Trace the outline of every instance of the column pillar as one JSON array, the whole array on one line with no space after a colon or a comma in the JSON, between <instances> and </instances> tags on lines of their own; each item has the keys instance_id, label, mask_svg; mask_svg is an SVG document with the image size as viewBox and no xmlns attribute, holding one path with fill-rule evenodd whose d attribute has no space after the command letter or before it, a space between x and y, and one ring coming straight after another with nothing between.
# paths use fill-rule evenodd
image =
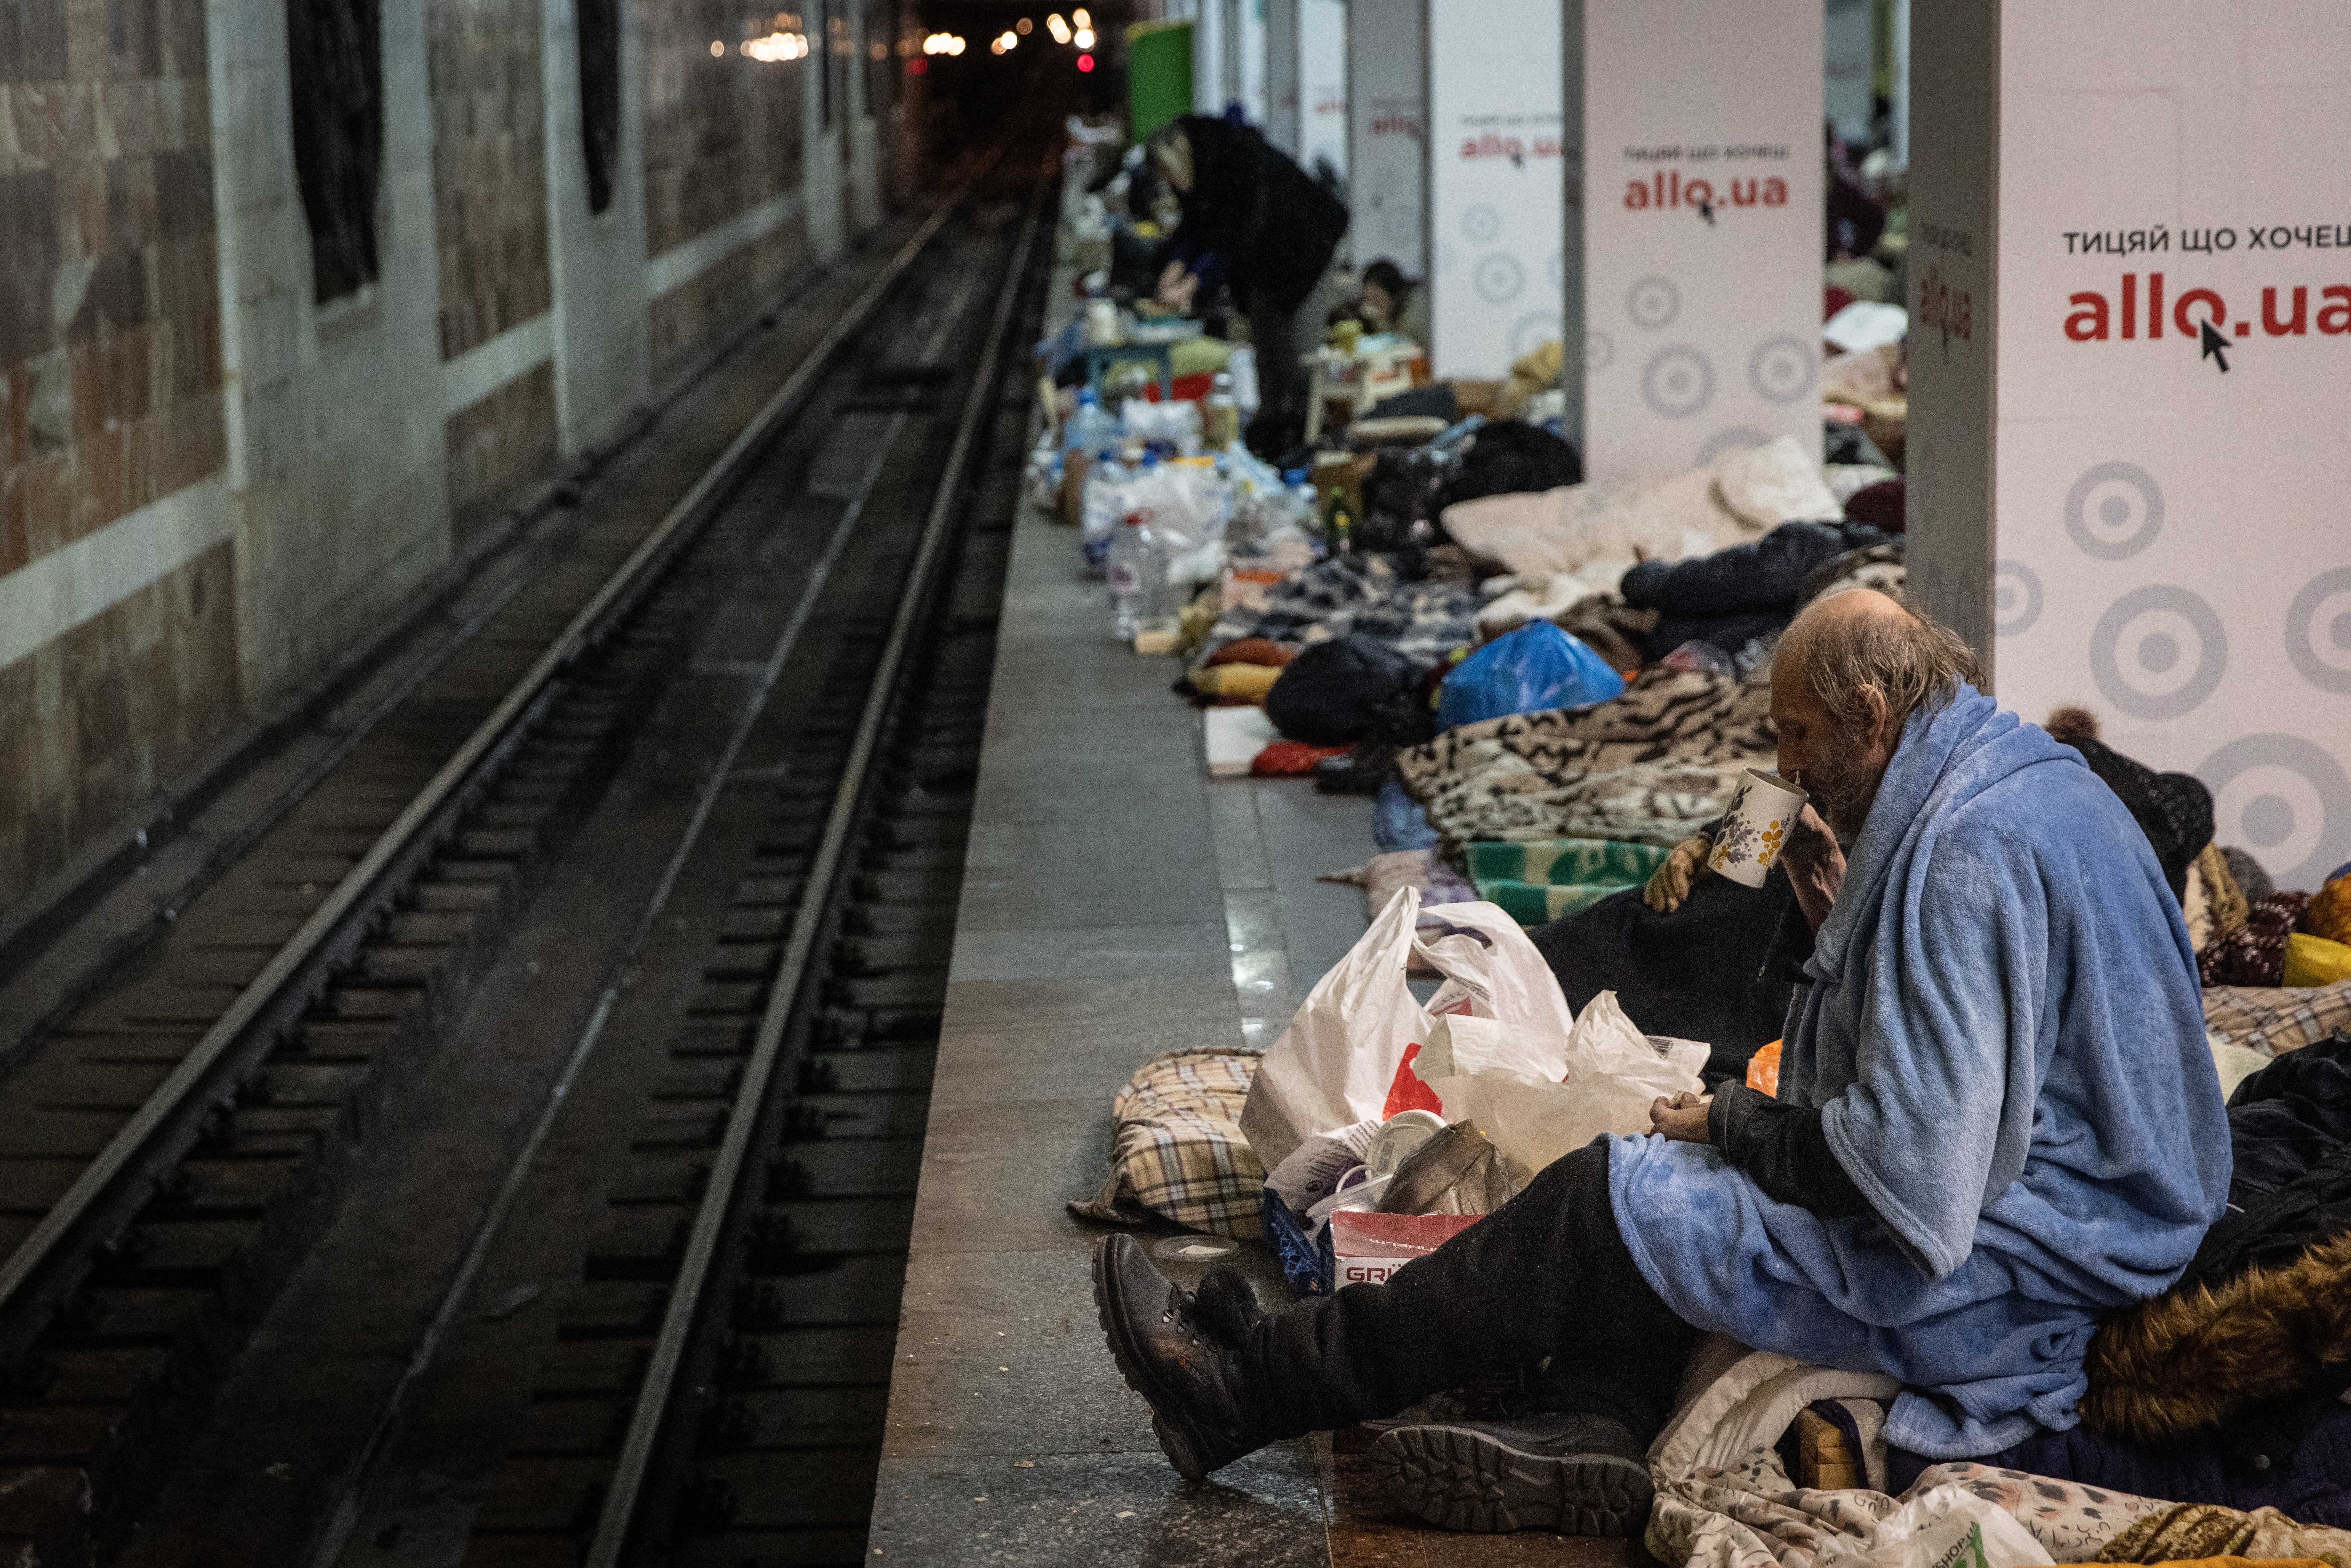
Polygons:
<instances>
[{"instance_id":1,"label":"column pillar","mask_svg":"<svg viewBox=\"0 0 2351 1568\"><path fill-rule=\"evenodd\" d=\"M1569 414L1592 477L1677 474L1738 449L1789 435L1817 456L1822 435L1817 384L1823 286L1822 0L1659 0L1641 6L1570 5L1563 57L1581 91L1572 96L1563 289L1567 319L1579 323L1566 372Z\"/></svg>"},{"instance_id":2,"label":"column pillar","mask_svg":"<svg viewBox=\"0 0 2351 1568\"><path fill-rule=\"evenodd\" d=\"M1419 277L1425 274L1425 214L1427 172L1425 152L1424 0L1347 0L1347 107L1351 210L1350 246L1357 267L1384 257L1394 261L1408 277Z\"/></svg>"},{"instance_id":3,"label":"column pillar","mask_svg":"<svg viewBox=\"0 0 2351 1568\"><path fill-rule=\"evenodd\" d=\"M2152 11L2124 0L2073 0L2061 6L1945 0L1913 16L1909 434L1913 579L1926 602L1973 641L2004 704L2035 720L2061 702L2088 706L2109 743L2155 768L2195 772L2214 791L2219 841L2252 851L2283 887L2313 888L2351 856L2351 541L2342 505L2343 410L2351 394L2351 178L2339 154L2351 128L2351 11L2226 0Z\"/></svg>"}]
</instances>

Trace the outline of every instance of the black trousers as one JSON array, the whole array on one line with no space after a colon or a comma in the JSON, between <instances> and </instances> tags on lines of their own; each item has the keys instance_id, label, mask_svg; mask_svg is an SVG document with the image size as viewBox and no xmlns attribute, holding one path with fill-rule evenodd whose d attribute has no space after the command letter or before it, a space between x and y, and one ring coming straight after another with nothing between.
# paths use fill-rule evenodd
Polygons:
<instances>
[{"instance_id":1,"label":"black trousers","mask_svg":"<svg viewBox=\"0 0 2351 1568\"><path fill-rule=\"evenodd\" d=\"M1242 1353L1250 1417L1266 1436L1285 1438L1393 1415L1427 1396L1488 1378L1544 1368L1531 1380L1551 1409L1614 1416L1646 1444L1664 1425L1698 1331L1676 1316L1642 1277L1617 1228L1609 1201L1607 1146L1596 1143L1555 1162L1505 1206L1383 1284L1354 1284L1259 1320Z\"/></svg>"}]
</instances>

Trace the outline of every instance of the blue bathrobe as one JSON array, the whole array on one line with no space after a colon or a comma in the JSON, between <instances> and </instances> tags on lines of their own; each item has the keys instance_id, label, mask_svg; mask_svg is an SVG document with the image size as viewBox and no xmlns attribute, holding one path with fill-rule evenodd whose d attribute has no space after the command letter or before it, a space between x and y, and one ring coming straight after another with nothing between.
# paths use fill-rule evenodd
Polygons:
<instances>
[{"instance_id":1,"label":"blue bathrobe","mask_svg":"<svg viewBox=\"0 0 2351 1568\"><path fill-rule=\"evenodd\" d=\"M1965 685L1950 703L1913 715L1882 782L1787 1020L1779 1097L1823 1110L1826 1141L1877 1217L1829 1219L1769 1197L1710 1146L1637 1135L1612 1142L1609 1184L1620 1230L1644 1275L1675 1312L1691 1323L1818 1364L1892 1375L1906 1385L1886 1428L1890 1442L1936 1458L1983 1454L2076 1422L2085 1351L2098 1315L2158 1291L2175 1280L2225 1204L2231 1153L2222 1100L2205 1037L2194 957L2181 916L2141 830L2076 753Z\"/></svg>"}]
</instances>

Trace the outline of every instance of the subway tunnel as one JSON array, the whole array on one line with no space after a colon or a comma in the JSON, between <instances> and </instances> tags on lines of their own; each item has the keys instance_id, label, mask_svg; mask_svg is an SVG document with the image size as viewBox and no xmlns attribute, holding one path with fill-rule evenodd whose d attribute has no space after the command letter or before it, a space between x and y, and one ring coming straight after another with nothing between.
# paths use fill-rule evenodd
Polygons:
<instances>
[{"instance_id":1,"label":"subway tunnel","mask_svg":"<svg viewBox=\"0 0 2351 1568\"><path fill-rule=\"evenodd\" d=\"M1443 0L829 0L768 12L696 0L0 0L0 1553L32 1565L1558 1564L1740 1568L2338 1556L2351 1529L2351 1340L2284 1301L2339 1295L2351 1027L2351 538L2339 512L2351 301L2341 136L2351 16L2284 3Z\"/></svg>"}]
</instances>

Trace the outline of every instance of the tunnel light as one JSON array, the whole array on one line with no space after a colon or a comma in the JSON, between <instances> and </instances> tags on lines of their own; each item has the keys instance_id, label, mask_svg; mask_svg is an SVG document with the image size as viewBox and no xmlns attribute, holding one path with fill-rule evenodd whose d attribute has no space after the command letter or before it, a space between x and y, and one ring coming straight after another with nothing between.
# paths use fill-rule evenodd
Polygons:
<instances>
[{"instance_id":1,"label":"tunnel light","mask_svg":"<svg viewBox=\"0 0 2351 1568\"><path fill-rule=\"evenodd\" d=\"M1019 35L1025 37L1033 31L1033 23L1029 18L1023 16L1018 20L1015 26L1015 31Z\"/></svg>"},{"instance_id":2,"label":"tunnel light","mask_svg":"<svg viewBox=\"0 0 2351 1568\"><path fill-rule=\"evenodd\" d=\"M1082 7L1076 7L1071 14L1071 20L1074 26L1080 29L1091 29L1092 24L1088 11Z\"/></svg>"},{"instance_id":3,"label":"tunnel light","mask_svg":"<svg viewBox=\"0 0 2351 1568\"><path fill-rule=\"evenodd\" d=\"M810 43L802 34L777 31L763 37L746 41L741 47L744 54L755 60L766 63L780 63L804 58L810 54Z\"/></svg>"},{"instance_id":4,"label":"tunnel light","mask_svg":"<svg viewBox=\"0 0 2351 1568\"><path fill-rule=\"evenodd\" d=\"M1076 61L1077 68L1082 73L1089 73L1094 69L1094 60L1092 56L1088 53L1079 55Z\"/></svg>"},{"instance_id":5,"label":"tunnel light","mask_svg":"<svg viewBox=\"0 0 2351 1568\"><path fill-rule=\"evenodd\" d=\"M927 36L924 40L923 52L926 55L958 56L964 52L967 41L959 36L940 32Z\"/></svg>"},{"instance_id":6,"label":"tunnel light","mask_svg":"<svg viewBox=\"0 0 2351 1568\"><path fill-rule=\"evenodd\" d=\"M725 46L722 40L713 40L710 46L710 53L715 57L723 57L725 54Z\"/></svg>"},{"instance_id":7,"label":"tunnel light","mask_svg":"<svg viewBox=\"0 0 2351 1568\"><path fill-rule=\"evenodd\" d=\"M1092 49L1095 41L1095 36L1092 27L1081 25L1076 30L1074 36L1074 44L1081 50Z\"/></svg>"},{"instance_id":8,"label":"tunnel light","mask_svg":"<svg viewBox=\"0 0 2351 1568\"><path fill-rule=\"evenodd\" d=\"M1019 39L1017 32L1008 29L998 37L1004 51L1008 52L1017 47Z\"/></svg>"},{"instance_id":9,"label":"tunnel light","mask_svg":"<svg viewBox=\"0 0 2351 1568\"><path fill-rule=\"evenodd\" d=\"M1057 12L1048 16L1046 26L1056 44L1068 45L1071 40L1071 31L1068 24Z\"/></svg>"}]
</instances>

